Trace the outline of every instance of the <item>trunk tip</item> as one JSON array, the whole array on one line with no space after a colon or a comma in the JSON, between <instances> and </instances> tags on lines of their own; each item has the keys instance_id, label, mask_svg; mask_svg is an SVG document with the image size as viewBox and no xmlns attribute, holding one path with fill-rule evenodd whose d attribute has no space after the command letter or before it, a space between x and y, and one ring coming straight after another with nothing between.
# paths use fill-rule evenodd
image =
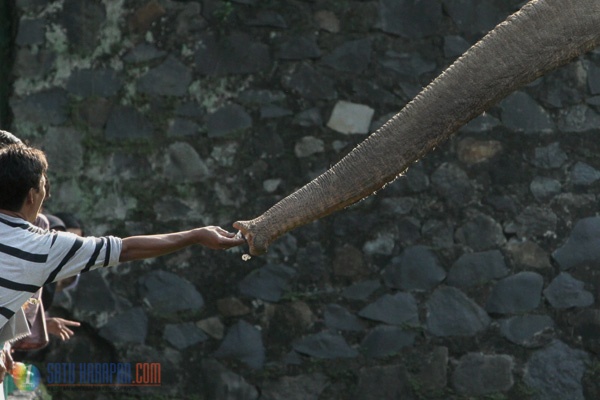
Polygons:
<instances>
[{"instance_id":1,"label":"trunk tip","mask_svg":"<svg viewBox=\"0 0 600 400\"><path fill-rule=\"evenodd\" d=\"M258 231L256 225L253 220L251 221L237 221L233 223L233 227L239 230L246 240L249 246L249 253L253 256L257 256L265 254L268 248L269 242L265 235Z\"/></svg>"}]
</instances>

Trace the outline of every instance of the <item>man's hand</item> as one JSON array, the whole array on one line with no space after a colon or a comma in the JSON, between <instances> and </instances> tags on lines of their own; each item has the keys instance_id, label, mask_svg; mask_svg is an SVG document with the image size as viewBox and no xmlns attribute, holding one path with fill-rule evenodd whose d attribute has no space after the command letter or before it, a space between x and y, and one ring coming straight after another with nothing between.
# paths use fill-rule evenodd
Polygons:
<instances>
[{"instance_id":1,"label":"man's hand","mask_svg":"<svg viewBox=\"0 0 600 400\"><path fill-rule=\"evenodd\" d=\"M160 256L171 253L192 245L201 245L211 249L222 250L241 245L245 243L245 239L216 226L207 226L186 231L164 234L135 236L122 239L122 247L119 261L123 262L151 258Z\"/></svg>"},{"instance_id":2,"label":"man's hand","mask_svg":"<svg viewBox=\"0 0 600 400\"><path fill-rule=\"evenodd\" d=\"M217 226L208 226L196 229L199 235L200 240L198 244L200 244L208 248L218 250L226 249L244 244L246 240L242 237L237 237L235 233L229 232Z\"/></svg>"},{"instance_id":3,"label":"man's hand","mask_svg":"<svg viewBox=\"0 0 600 400\"><path fill-rule=\"evenodd\" d=\"M46 323L48 332L53 335L58 337L64 341L69 339L75 334L68 326L73 326L77 327L80 326L80 323L76 321L72 321L60 318L46 318Z\"/></svg>"}]
</instances>

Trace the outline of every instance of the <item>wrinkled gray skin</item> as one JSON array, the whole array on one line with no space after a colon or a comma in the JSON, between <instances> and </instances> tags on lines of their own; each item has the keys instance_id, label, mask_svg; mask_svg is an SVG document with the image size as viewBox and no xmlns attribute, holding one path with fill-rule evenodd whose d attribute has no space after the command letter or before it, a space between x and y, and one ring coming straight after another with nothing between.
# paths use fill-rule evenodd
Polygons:
<instances>
[{"instance_id":1,"label":"wrinkled gray skin","mask_svg":"<svg viewBox=\"0 0 600 400\"><path fill-rule=\"evenodd\" d=\"M396 115L329 170L276 204L262 215L250 221L237 221L234 225L247 239L252 255L264 254L271 242L288 231L344 208L373 193L395 179L412 164L448 138L462 126L517 89L578 56L600 45L600 0L533 0L491 31L438 77Z\"/></svg>"}]
</instances>

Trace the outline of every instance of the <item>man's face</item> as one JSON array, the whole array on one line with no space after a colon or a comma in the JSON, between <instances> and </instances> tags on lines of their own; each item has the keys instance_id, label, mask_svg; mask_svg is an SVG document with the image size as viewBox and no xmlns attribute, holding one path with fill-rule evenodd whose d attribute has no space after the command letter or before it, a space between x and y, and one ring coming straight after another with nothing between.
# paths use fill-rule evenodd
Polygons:
<instances>
[{"instance_id":1,"label":"man's face","mask_svg":"<svg viewBox=\"0 0 600 400\"><path fill-rule=\"evenodd\" d=\"M41 178L40 183L38 190L33 190L34 202L34 208L37 212L35 218L37 215L41 210L42 205L44 201L49 197L49 186L46 174L43 174Z\"/></svg>"}]
</instances>

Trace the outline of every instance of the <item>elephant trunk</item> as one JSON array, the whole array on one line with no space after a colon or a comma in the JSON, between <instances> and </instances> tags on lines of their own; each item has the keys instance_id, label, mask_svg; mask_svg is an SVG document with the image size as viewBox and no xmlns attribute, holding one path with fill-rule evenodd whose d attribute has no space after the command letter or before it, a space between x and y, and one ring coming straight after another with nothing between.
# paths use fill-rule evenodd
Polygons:
<instances>
[{"instance_id":1,"label":"elephant trunk","mask_svg":"<svg viewBox=\"0 0 600 400\"><path fill-rule=\"evenodd\" d=\"M515 90L580 55L600 45L600 0L533 0L490 32L431 83L396 115L329 170L279 202L260 216L250 221L238 221L233 225L243 233L249 244L251 255L263 254L271 242L288 231L344 208L375 192L396 178L413 163L450 136L466 123Z\"/></svg>"}]
</instances>

